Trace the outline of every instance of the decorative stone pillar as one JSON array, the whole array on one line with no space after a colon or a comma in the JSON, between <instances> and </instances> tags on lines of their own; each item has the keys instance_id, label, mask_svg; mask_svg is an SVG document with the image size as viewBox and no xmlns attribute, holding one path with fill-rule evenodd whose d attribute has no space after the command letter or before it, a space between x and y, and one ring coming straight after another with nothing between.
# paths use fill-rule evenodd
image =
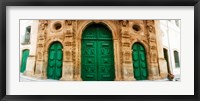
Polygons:
<instances>
[{"instance_id":1,"label":"decorative stone pillar","mask_svg":"<svg viewBox=\"0 0 200 101\"><path fill-rule=\"evenodd\" d=\"M45 52L46 36L46 29L48 25L48 21L46 20L42 20L38 21L40 22L39 26L38 37L37 42L38 40L37 45L37 59L36 63L35 76L38 78L45 79L47 78L46 73L46 69L45 71L46 66L45 59L44 54L45 56Z\"/></svg>"},{"instance_id":2,"label":"decorative stone pillar","mask_svg":"<svg viewBox=\"0 0 200 101\"><path fill-rule=\"evenodd\" d=\"M30 48L29 57L27 58L27 62L26 69L24 73L24 75L29 76L34 76L35 63L36 59L36 49L37 39L38 27L39 23L38 20L33 20L33 22L31 26L31 33L30 44Z\"/></svg>"},{"instance_id":3,"label":"decorative stone pillar","mask_svg":"<svg viewBox=\"0 0 200 101\"><path fill-rule=\"evenodd\" d=\"M158 49L157 47L158 51L158 59L160 71L160 74L161 78L166 78L168 74L167 67L167 63L164 57L163 49L162 40L162 34L160 30L160 26L159 28L160 23L159 20L155 20L155 26L156 32L155 30L156 34L157 44Z\"/></svg>"},{"instance_id":4,"label":"decorative stone pillar","mask_svg":"<svg viewBox=\"0 0 200 101\"><path fill-rule=\"evenodd\" d=\"M133 72L133 68L131 56L132 55L132 51L130 47L131 47L130 44L130 34L128 29L129 25L128 27L128 21L124 20L125 21L121 21L122 26L121 31L121 35L122 47L121 45L122 51L122 70L123 80L127 81L131 80L135 80Z\"/></svg>"},{"instance_id":5,"label":"decorative stone pillar","mask_svg":"<svg viewBox=\"0 0 200 101\"><path fill-rule=\"evenodd\" d=\"M132 51L128 48L124 48L126 49L123 49L123 61L122 65L123 69L122 68L123 72L123 80L127 81L131 80L135 80L133 70L133 66L131 58Z\"/></svg>"},{"instance_id":6,"label":"decorative stone pillar","mask_svg":"<svg viewBox=\"0 0 200 101\"><path fill-rule=\"evenodd\" d=\"M69 21L66 21L66 29L64 41L64 48L63 50L64 56L63 60L64 58L63 65L62 74L62 78L59 80L66 80L70 81L68 80L73 80L74 74L73 69L74 71L73 66L72 56L73 50L73 22L71 20L67 20Z\"/></svg>"},{"instance_id":7,"label":"decorative stone pillar","mask_svg":"<svg viewBox=\"0 0 200 101\"><path fill-rule=\"evenodd\" d=\"M122 80L121 70L120 65L120 56L119 52L120 54L119 41L116 39L113 40L114 48L114 52L115 56L114 54L115 65L114 63L115 67L115 81L119 81Z\"/></svg>"},{"instance_id":8,"label":"decorative stone pillar","mask_svg":"<svg viewBox=\"0 0 200 101\"><path fill-rule=\"evenodd\" d=\"M150 62L149 75L148 79L151 80L156 80L160 78L159 72L158 57L158 51L157 42L155 30L154 21L152 20L147 20L147 26L148 40L149 46Z\"/></svg>"}]
</instances>

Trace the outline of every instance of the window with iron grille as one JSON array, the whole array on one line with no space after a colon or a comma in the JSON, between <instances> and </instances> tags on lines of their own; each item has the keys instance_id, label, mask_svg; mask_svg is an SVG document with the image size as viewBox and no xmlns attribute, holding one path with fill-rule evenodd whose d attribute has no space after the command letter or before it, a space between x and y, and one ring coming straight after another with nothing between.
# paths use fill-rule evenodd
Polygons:
<instances>
[{"instance_id":1,"label":"window with iron grille","mask_svg":"<svg viewBox=\"0 0 200 101\"><path fill-rule=\"evenodd\" d=\"M179 58L178 52L176 51L174 51L174 57L175 61L175 65L178 69L180 67Z\"/></svg>"},{"instance_id":2,"label":"window with iron grille","mask_svg":"<svg viewBox=\"0 0 200 101\"><path fill-rule=\"evenodd\" d=\"M26 27L26 28L24 40L25 41L21 44L30 44L30 38L31 26L30 26Z\"/></svg>"}]
</instances>

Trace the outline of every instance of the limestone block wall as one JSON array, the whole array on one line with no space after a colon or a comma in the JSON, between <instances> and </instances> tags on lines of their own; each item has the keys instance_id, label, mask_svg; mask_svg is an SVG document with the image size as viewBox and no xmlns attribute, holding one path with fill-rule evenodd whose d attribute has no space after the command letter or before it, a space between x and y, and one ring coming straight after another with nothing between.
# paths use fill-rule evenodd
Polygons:
<instances>
[{"instance_id":1,"label":"limestone block wall","mask_svg":"<svg viewBox=\"0 0 200 101\"><path fill-rule=\"evenodd\" d=\"M28 76L34 76L35 69L36 55L36 48L37 44L36 46L37 41L36 38L37 40L38 31L38 27L39 23L38 20L34 20L31 25L31 29L30 40L30 44L29 48L30 52L27 60L26 70L25 70L24 74Z\"/></svg>"}]
</instances>

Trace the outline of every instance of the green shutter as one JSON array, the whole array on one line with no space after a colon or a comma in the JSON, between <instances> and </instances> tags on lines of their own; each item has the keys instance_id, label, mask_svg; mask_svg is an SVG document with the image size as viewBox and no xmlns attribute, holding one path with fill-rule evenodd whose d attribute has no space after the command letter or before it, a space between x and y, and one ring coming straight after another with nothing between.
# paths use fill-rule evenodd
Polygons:
<instances>
[{"instance_id":1,"label":"green shutter","mask_svg":"<svg viewBox=\"0 0 200 101\"><path fill-rule=\"evenodd\" d=\"M24 50L22 56L21 65L20 72L23 73L26 69L27 57L28 59L29 54L29 50Z\"/></svg>"}]
</instances>

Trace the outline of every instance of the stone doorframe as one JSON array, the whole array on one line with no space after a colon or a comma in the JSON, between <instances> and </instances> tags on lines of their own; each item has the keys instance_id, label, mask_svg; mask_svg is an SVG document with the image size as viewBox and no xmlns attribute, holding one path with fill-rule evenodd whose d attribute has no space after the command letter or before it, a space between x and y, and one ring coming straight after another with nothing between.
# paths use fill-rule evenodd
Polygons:
<instances>
[{"instance_id":1,"label":"stone doorframe","mask_svg":"<svg viewBox=\"0 0 200 101\"><path fill-rule=\"evenodd\" d=\"M118 29L117 31L116 25L111 21L101 20L83 20L79 25L79 26L77 30L77 34L76 39L77 37L76 41L77 40L76 42L78 50L77 48L76 51L76 55L77 53L76 57L77 61L75 65L75 70L78 72L75 72L75 78L73 79L78 80L82 80L81 77L81 48L82 36L83 32L88 25L92 23L101 24L105 25L112 33L114 53L114 60L115 76L115 80L121 80L121 74L120 61L119 50L120 52L119 47L119 37L117 33Z\"/></svg>"}]
</instances>

